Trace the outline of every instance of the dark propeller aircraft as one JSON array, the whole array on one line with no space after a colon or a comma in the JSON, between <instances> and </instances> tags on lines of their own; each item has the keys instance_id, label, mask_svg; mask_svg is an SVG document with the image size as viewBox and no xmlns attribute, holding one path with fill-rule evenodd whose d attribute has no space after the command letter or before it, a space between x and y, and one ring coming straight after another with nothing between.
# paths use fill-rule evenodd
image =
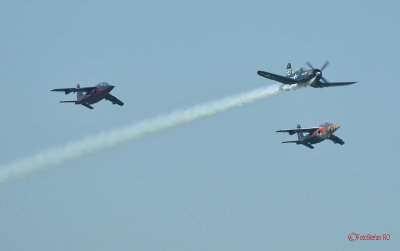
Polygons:
<instances>
[{"instance_id":1,"label":"dark propeller aircraft","mask_svg":"<svg viewBox=\"0 0 400 251\"><path fill-rule=\"evenodd\" d=\"M328 122L323 124L318 127L306 128L301 128L299 124L296 129L291 129L279 130L276 132L287 132L291 135L297 133L298 137L298 141L285 141L281 143L292 143L301 144L312 149L315 148L311 145L314 144L319 143L327 139L332 141L336 144L344 145L344 141L338 137L332 134L341 127ZM307 132L308 134L304 136L302 132Z\"/></svg>"},{"instance_id":2,"label":"dark propeller aircraft","mask_svg":"<svg viewBox=\"0 0 400 251\"><path fill-rule=\"evenodd\" d=\"M297 84L307 86L311 86L315 88L338 86L351 85L357 82L328 82L322 75L322 71L330 64L327 60L320 69L316 69L308 62L306 63L311 69L302 68L293 73L292 72L291 65L292 64L288 63L286 72L286 76L277 75L275 74L262 71L257 72L260 76L280 82L284 84L290 84L288 85Z\"/></svg>"},{"instance_id":3,"label":"dark propeller aircraft","mask_svg":"<svg viewBox=\"0 0 400 251\"><path fill-rule=\"evenodd\" d=\"M93 87L86 87L82 88L78 85L74 88L70 88L54 89L51 91L56 91L65 92L66 95L72 92L77 92L77 100L67 101L60 101L60 103L71 103L80 104L90 109L94 108L90 105L100 101L104 99L111 101L113 104L117 104L123 107L124 103L117 98L110 94L109 94L114 87L114 86L110 85L104 82L100 83Z\"/></svg>"}]
</instances>

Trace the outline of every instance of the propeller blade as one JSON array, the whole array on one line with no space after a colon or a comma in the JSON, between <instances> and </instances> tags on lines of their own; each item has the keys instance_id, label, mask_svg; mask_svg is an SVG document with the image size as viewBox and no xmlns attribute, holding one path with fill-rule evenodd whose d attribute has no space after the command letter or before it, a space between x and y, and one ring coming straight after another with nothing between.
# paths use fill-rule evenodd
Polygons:
<instances>
[{"instance_id":1,"label":"propeller blade","mask_svg":"<svg viewBox=\"0 0 400 251\"><path fill-rule=\"evenodd\" d=\"M307 67L308 66L313 69L314 69L314 68L310 62L308 60L306 63Z\"/></svg>"},{"instance_id":2,"label":"propeller blade","mask_svg":"<svg viewBox=\"0 0 400 251\"><path fill-rule=\"evenodd\" d=\"M329 65L329 61L326 61L322 67L321 66L321 71L322 71Z\"/></svg>"}]
</instances>

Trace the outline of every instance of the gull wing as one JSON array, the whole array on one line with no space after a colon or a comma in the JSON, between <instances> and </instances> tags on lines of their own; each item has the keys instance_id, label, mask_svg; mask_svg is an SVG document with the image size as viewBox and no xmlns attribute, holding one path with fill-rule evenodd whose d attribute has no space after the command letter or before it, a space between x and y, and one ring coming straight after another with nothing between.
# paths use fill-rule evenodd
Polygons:
<instances>
[{"instance_id":1,"label":"gull wing","mask_svg":"<svg viewBox=\"0 0 400 251\"><path fill-rule=\"evenodd\" d=\"M357 83L358 82L328 82L324 83L319 81L318 84L312 86L315 87L320 88L327 87L342 86L349 85Z\"/></svg>"},{"instance_id":2,"label":"gull wing","mask_svg":"<svg viewBox=\"0 0 400 251\"><path fill-rule=\"evenodd\" d=\"M263 77L280 82L284 84L290 84L288 85L296 84L299 82L295 80L284 76L278 75L275 74L262 71L258 71L257 74Z\"/></svg>"}]
</instances>

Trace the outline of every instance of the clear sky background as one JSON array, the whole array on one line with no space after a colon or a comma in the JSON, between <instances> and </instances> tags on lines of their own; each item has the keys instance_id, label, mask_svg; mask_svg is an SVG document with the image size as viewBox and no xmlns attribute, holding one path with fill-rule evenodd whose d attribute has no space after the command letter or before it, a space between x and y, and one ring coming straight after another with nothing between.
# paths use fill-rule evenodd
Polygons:
<instances>
[{"instance_id":1,"label":"clear sky background","mask_svg":"<svg viewBox=\"0 0 400 251\"><path fill-rule=\"evenodd\" d=\"M286 93L186 125L142 138L130 143L18 181L0 189L0 250L399 250L400 223L399 180L399 90L398 69L400 36L398 30L400 5L394 1L127 1L5 1L0 7L0 82L1 86L0 113L1 117L0 166L49 148L171 111L275 83L256 74L257 69L283 74L289 61L296 70L308 60L318 68L328 59L331 64L322 74L330 81L360 81L352 86L320 89L308 88ZM296 140L296 136L274 133L279 129L295 127L299 123L304 127L311 127L327 121L343 126L335 133L347 143L342 146L327 142L316 145L314 151L305 147L279 143L286 140ZM54 88L90 86L104 80L116 86L112 93L126 103L122 108L105 101L94 105L94 110L71 104L58 104L59 100L75 99L75 95L49 92ZM359 241L352 243L346 238L350 232L365 234L391 234L391 241Z\"/></svg>"}]
</instances>

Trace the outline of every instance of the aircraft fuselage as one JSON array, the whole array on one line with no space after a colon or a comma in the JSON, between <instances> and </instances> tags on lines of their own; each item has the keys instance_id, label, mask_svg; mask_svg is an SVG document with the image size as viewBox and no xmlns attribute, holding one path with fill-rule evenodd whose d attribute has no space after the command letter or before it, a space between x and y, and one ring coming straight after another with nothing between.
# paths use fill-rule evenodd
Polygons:
<instances>
[{"instance_id":1,"label":"aircraft fuselage","mask_svg":"<svg viewBox=\"0 0 400 251\"><path fill-rule=\"evenodd\" d=\"M302 144L316 144L321 142L329 138L339 127L340 126L331 125L333 126L321 127L317 130L316 130L312 133L306 135L302 138L301 138L299 143Z\"/></svg>"},{"instance_id":2,"label":"aircraft fuselage","mask_svg":"<svg viewBox=\"0 0 400 251\"><path fill-rule=\"evenodd\" d=\"M78 99L77 104L93 104L98 102L104 99L107 94L109 94L114 87L115 86L109 86L111 87L101 88L97 88L85 94L84 94Z\"/></svg>"},{"instance_id":3,"label":"aircraft fuselage","mask_svg":"<svg viewBox=\"0 0 400 251\"><path fill-rule=\"evenodd\" d=\"M325 69L329 62L325 62L321 69L315 69L308 63L311 69L302 68L292 73L291 64L289 63L286 70L286 76L276 74L263 71L257 71L257 74L263 77L285 84L290 85L311 86L315 88L350 85L357 82L328 82L322 75L322 70Z\"/></svg>"},{"instance_id":4,"label":"aircraft fuselage","mask_svg":"<svg viewBox=\"0 0 400 251\"><path fill-rule=\"evenodd\" d=\"M303 68L301 68L287 77L292 79L298 81L298 84L308 86L315 86L316 83L318 83L321 77L321 73L320 71L315 69L307 70Z\"/></svg>"}]
</instances>

